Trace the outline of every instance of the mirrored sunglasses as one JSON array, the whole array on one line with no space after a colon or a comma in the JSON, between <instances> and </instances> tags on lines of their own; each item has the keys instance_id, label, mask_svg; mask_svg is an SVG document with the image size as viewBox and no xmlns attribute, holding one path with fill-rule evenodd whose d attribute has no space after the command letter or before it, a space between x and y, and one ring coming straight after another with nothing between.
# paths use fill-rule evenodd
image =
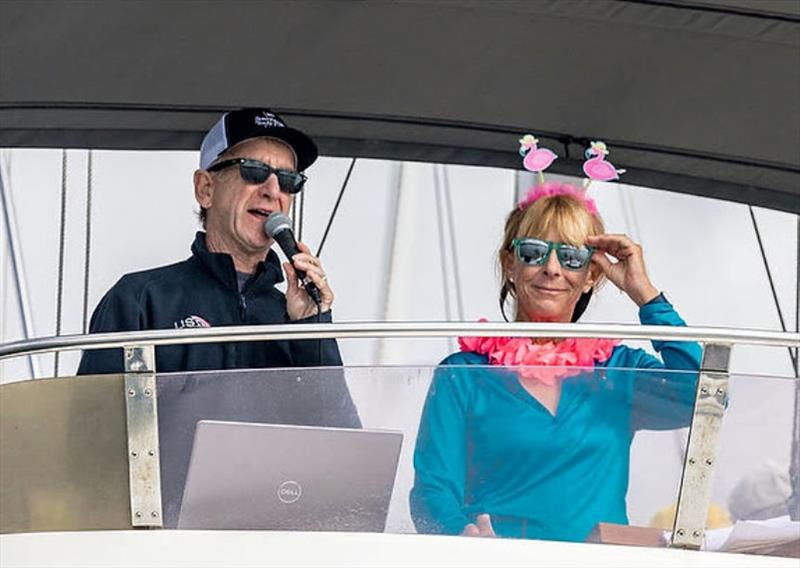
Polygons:
<instances>
[{"instance_id":1,"label":"mirrored sunglasses","mask_svg":"<svg viewBox=\"0 0 800 568\"><path fill-rule=\"evenodd\" d=\"M519 260L528 266L539 266L545 264L550 255L551 251L555 250L558 261L563 268L575 271L583 270L587 267L591 259L594 249L587 246L576 247L569 244L549 241L540 239L526 238L522 239L514 239L512 245Z\"/></svg>"}]
</instances>

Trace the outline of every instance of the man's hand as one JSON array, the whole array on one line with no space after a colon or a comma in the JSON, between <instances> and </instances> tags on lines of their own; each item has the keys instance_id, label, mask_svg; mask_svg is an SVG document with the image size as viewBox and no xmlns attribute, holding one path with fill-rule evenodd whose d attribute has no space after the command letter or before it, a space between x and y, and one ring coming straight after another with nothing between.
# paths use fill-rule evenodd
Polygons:
<instances>
[{"instance_id":1,"label":"man's hand","mask_svg":"<svg viewBox=\"0 0 800 568\"><path fill-rule=\"evenodd\" d=\"M460 535L475 537L497 537L492 526L490 516L489 514L481 514L476 517L476 522L474 523L467 524Z\"/></svg>"},{"instance_id":2,"label":"man's hand","mask_svg":"<svg viewBox=\"0 0 800 568\"><path fill-rule=\"evenodd\" d=\"M317 306L305 290L301 287L297 277L295 267L306 273L306 278L315 284L319 291L321 299L320 306L320 313L327 311L331 308L334 299L334 295L330 287L319 259L311 254L310 249L304 244L298 241L297 246L301 252L293 256L292 260L295 266L288 262L283 264L287 280L287 287L286 296L287 310L290 320L296 320L306 318L317 314Z\"/></svg>"},{"instance_id":3,"label":"man's hand","mask_svg":"<svg viewBox=\"0 0 800 568\"><path fill-rule=\"evenodd\" d=\"M588 236L586 244L596 249L591 261L598 266L610 281L623 291L640 307L656 297L660 293L652 284L647 275L644 264L642 248L625 235L607 235ZM618 262L612 262L606 255L613 257Z\"/></svg>"}]
</instances>

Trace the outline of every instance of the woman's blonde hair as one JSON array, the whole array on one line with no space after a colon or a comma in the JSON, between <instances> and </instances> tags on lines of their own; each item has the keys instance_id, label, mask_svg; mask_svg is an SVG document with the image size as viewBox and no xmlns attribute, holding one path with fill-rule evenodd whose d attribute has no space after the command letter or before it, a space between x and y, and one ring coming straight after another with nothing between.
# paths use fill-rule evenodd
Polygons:
<instances>
[{"instance_id":1,"label":"woman's blonde hair","mask_svg":"<svg viewBox=\"0 0 800 568\"><path fill-rule=\"evenodd\" d=\"M503 240L497 254L501 286L499 299L501 311L506 321L504 306L509 295L516 301L516 292L507 270L507 263L513 262L513 240L519 238L544 238L551 230L557 234L560 241L576 246L582 246L588 236L605 234L604 222L597 211L594 201L584 196L582 191L572 185L550 182L534 188L521 204L510 212L506 220ZM592 291L582 295L571 321L576 321L585 309ZM603 275L590 265L589 270L594 270L595 286L601 283Z\"/></svg>"}]
</instances>

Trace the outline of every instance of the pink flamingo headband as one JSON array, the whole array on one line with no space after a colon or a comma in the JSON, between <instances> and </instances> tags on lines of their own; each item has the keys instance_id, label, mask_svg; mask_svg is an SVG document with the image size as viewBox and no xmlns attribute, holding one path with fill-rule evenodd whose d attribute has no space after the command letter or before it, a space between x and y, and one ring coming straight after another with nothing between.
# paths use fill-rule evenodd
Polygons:
<instances>
[{"instance_id":1,"label":"pink flamingo headband","mask_svg":"<svg viewBox=\"0 0 800 568\"><path fill-rule=\"evenodd\" d=\"M519 203L519 208L524 209L539 199L559 195L564 195L573 197L582 202L590 214L595 216L599 213L595 202L592 198L588 197L584 191L570 184L552 181L539 184L529 190L528 192Z\"/></svg>"},{"instance_id":2,"label":"pink flamingo headband","mask_svg":"<svg viewBox=\"0 0 800 568\"><path fill-rule=\"evenodd\" d=\"M540 198L556 195L569 195L583 202L590 214L597 215L598 211L594 200L586 196L586 191L592 180L603 181L613 181L619 179L619 175L624 173L625 169L617 169L609 162L604 159L609 153L606 144L601 141L593 141L585 153L587 159L583 165L583 170L587 177L581 189L569 184L554 182L545 182L543 172L559 157L549 149L536 147L539 141L532 134L527 134L520 139L520 154L523 158L523 166L528 170L539 174L540 183L529 191L519 204L520 209L524 209Z\"/></svg>"}]
</instances>

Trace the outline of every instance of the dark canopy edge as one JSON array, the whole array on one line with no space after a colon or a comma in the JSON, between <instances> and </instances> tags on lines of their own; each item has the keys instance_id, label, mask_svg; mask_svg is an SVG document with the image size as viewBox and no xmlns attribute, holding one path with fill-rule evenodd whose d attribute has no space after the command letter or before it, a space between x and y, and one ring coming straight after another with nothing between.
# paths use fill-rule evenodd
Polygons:
<instances>
[{"instance_id":1,"label":"dark canopy edge","mask_svg":"<svg viewBox=\"0 0 800 568\"><path fill-rule=\"evenodd\" d=\"M328 113L294 109L275 109L318 140L322 155L446 163L520 169L520 160L513 147L517 136L528 131L536 132L560 157L548 171L581 177L582 154L592 137L517 127L414 118ZM133 150L197 150L205 131L225 108L209 108L105 104L8 103L0 105L0 118L9 113L48 110L48 124L27 125L27 120L0 121L0 147L83 148ZM624 183L744 203L800 214L800 167L729 156L707 155L683 149L647 146L631 142L605 139L618 157L617 166L627 168ZM751 183L738 183L705 175L690 175L686 172L737 170L769 175L776 174L792 181L789 189L766 187ZM119 113L119 126L107 120L93 120L91 114L99 111ZM462 134L453 138L454 129ZM462 136L465 131L473 134L468 137ZM398 131L386 131L394 126Z\"/></svg>"},{"instance_id":2,"label":"dark canopy edge","mask_svg":"<svg viewBox=\"0 0 800 568\"><path fill-rule=\"evenodd\" d=\"M762 10L748 9L731 5L707 4L700 2L693 2L689 4L679 0L624 0L628 3L670 7L671 8L683 9L694 12L703 12L716 13L726 15L733 15L795 23L800 22L800 17L794 15L790 13L784 13L767 10Z\"/></svg>"},{"instance_id":3,"label":"dark canopy edge","mask_svg":"<svg viewBox=\"0 0 800 568\"><path fill-rule=\"evenodd\" d=\"M369 140L319 138L320 147L334 149L324 155L339 157L360 156L381 159L396 159L401 153L404 160L410 161L472 165L480 164L486 166L520 170L520 159L511 152L470 148L459 148ZM783 192L751 186L723 182L676 173L669 173L637 168L628 168L622 180L625 184L730 201L800 214L800 200ZM581 160L561 158L547 170L551 172L578 177L583 177Z\"/></svg>"}]
</instances>

